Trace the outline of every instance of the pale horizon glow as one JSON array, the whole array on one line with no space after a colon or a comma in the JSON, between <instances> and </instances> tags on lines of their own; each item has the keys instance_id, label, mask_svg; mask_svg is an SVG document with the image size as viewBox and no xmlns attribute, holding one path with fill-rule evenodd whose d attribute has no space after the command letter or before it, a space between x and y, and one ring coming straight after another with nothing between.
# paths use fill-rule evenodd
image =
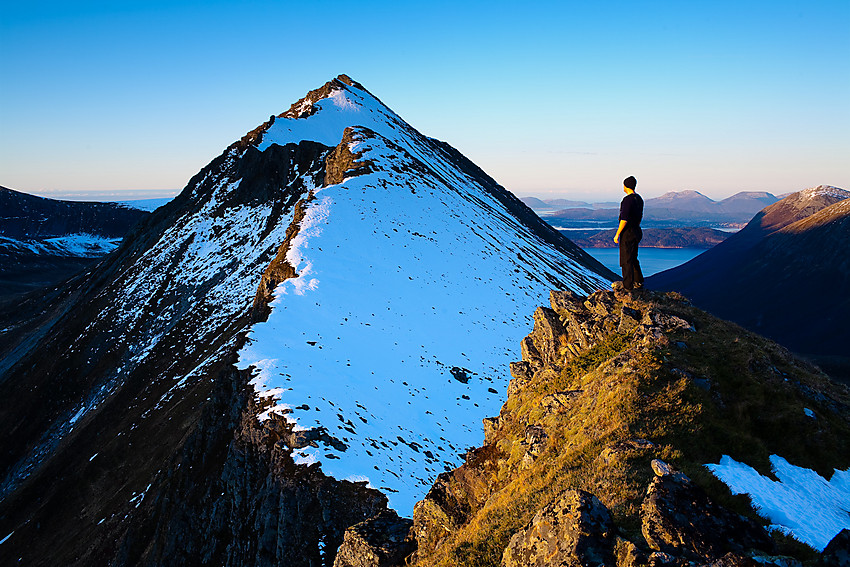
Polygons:
<instances>
[{"instance_id":1,"label":"pale horizon glow","mask_svg":"<svg viewBox=\"0 0 850 567\"><path fill-rule=\"evenodd\" d=\"M79 2L3 3L0 14L0 186L54 198L154 198L172 196L232 142L338 74L348 73L423 134L449 142L515 195L609 202L621 198L621 179L632 174L638 178L638 191L650 198L669 191L696 190L717 201L741 191L766 191L779 195L822 184L850 189L850 39L843 28L850 19L850 4L844 1L715 3L698 5L620 2L602 4L542 2L523 8L507 3L412 3L320 1L291 6L262 0L201 2L190 0L111 3L93 0Z\"/></svg>"}]
</instances>

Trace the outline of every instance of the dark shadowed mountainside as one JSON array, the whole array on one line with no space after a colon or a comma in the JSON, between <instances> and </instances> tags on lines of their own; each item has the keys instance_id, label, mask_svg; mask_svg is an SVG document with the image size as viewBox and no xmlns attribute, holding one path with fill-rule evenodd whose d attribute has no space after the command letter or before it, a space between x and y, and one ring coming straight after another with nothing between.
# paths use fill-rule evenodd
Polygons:
<instances>
[{"instance_id":1,"label":"dark shadowed mountainside","mask_svg":"<svg viewBox=\"0 0 850 567\"><path fill-rule=\"evenodd\" d=\"M57 283L98 262L100 258L114 249L131 228L150 213L110 203L64 201L39 197L0 187L0 301L10 300L26 292Z\"/></svg>"},{"instance_id":2,"label":"dark shadowed mountainside","mask_svg":"<svg viewBox=\"0 0 850 567\"><path fill-rule=\"evenodd\" d=\"M796 193L764 209L743 229L712 249L683 265L647 278L646 285L654 289L680 291L700 307L778 341L792 350L809 355L847 355L846 325L850 312L850 265L845 244L850 236L850 193L836 188L821 186Z\"/></svg>"},{"instance_id":3,"label":"dark shadowed mountainside","mask_svg":"<svg viewBox=\"0 0 850 567\"><path fill-rule=\"evenodd\" d=\"M0 186L0 235L16 239L42 239L73 234L87 234L105 237L123 237L130 227L149 215L146 212L111 203L66 201L50 199L22 193Z\"/></svg>"}]
</instances>

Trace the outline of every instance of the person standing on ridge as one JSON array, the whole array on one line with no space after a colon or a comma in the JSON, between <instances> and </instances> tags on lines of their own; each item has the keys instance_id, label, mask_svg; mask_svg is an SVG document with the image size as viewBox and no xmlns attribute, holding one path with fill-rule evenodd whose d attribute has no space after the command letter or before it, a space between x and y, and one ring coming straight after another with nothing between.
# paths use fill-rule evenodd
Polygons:
<instances>
[{"instance_id":1,"label":"person standing on ridge","mask_svg":"<svg viewBox=\"0 0 850 567\"><path fill-rule=\"evenodd\" d=\"M619 245L619 259L623 277L622 285L625 290L642 289L644 280L638 259L638 245L642 238L642 232L640 225L642 219L644 204L643 200L635 191L637 182L635 176L628 176L623 183L623 189L626 194L621 203L618 228L613 241Z\"/></svg>"}]
</instances>

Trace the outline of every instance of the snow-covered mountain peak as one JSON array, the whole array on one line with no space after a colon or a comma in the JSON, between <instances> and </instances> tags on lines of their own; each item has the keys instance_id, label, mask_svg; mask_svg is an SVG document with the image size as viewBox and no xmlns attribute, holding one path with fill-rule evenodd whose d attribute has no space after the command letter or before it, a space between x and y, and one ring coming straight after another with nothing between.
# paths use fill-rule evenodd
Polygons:
<instances>
[{"instance_id":1,"label":"snow-covered mountain peak","mask_svg":"<svg viewBox=\"0 0 850 567\"><path fill-rule=\"evenodd\" d=\"M283 415L312 441L295 450L299 464L321 462L325 472L341 479L366 480L389 494L391 506L408 515L439 473L458 464L462 452L482 439L481 419L498 413L509 379L509 363L520 358L519 344L532 325L530 314L547 299L551 288L567 288L585 293L609 286L608 281L582 264L581 252L567 241L549 233L544 224L534 225L524 206L451 147L418 133L361 86L333 81L301 102L290 115L276 119L265 131L257 148L263 153L287 145L311 142L329 147L324 185L315 187L285 258L298 275L277 285L268 321L253 325L237 366L256 369L252 384L259 395L272 402L258 417L267 420L272 412Z\"/></svg>"},{"instance_id":2,"label":"snow-covered mountain peak","mask_svg":"<svg viewBox=\"0 0 850 567\"><path fill-rule=\"evenodd\" d=\"M818 186L802 190L798 193L800 201L804 202L812 200L818 197L829 197L841 200L850 197L850 192L839 188L827 185L820 185Z\"/></svg>"},{"instance_id":3,"label":"snow-covered mountain peak","mask_svg":"<svg viewBox=\"0 0 850 567\"><path fill-rule=\"evenodd\" d=\"M257 148L263 150L274 144L282 145L308 140L334 147L341 141L344 128L351 126L362 126L390 137L393 130L412 130L409 126L375 97L359 84L345 77L349 82L338 78L313 91L268 125Z\"/></svg>"}]
</instances>

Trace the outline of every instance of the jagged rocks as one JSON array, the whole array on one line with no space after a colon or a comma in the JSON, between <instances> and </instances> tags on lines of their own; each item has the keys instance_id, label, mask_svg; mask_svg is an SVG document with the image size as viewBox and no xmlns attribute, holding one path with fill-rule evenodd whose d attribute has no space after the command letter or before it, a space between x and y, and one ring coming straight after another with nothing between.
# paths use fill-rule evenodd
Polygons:
<instances>
[{"instance_id":1,"label":"jagged rocks","mask_svg":"<svg viewBox=\"0 0 850 567\"><path fill-rule=\"evenodd\" d=\"M345 533L343 543L338 550L333 567L394 567L403 565L405 558L415 551L417 545L410 532L413 522L406 518L400 518L393 510L387 510L375 517L348 528Z\"/></svg>"},{"instance_id":2,"label":"jagged rocks","mask_svg":"<svg viewBox=\"0 0 850 567\"><path fill-rule=\"evenodd\" d=\"M550 293L550 300L551 308L558 313L571 312L581 310L584 306L585 298L569 290L552 290Z\"/></svg>"},{"instance_id":3,"label":"jagged rocks","mask_svg":"<svg viewBox=\"0 0 850 567\"><path fill-rule=\"evenodd\" d=\"M417 543L415 558L426 557L440 546L445 539L466 523L473 514L480 509L491 495L493 488L492 479L503 456L498 449L490 445L479 448L466 453L466 462L460 467L450 472L440 474L424 499L415 504L413 515L413 533Z\"/></svg>"},{"instance_id":4,"label":"jagged rocks","mask_svg":"<svg viewBox=\"0 0 850 567\"><path fill-rule=\"evenodd\" d=\"M609 511L594 495L578 490L570 490L559 499L537 513L529 525L512 537L503 555L501 567L554 567L563 566L576 567L588 565L614 565L612 519Z\"/></svg>"},{"instance_id":5,"label":"jagged rocks","mask_svg":"<svg viewBox=\"0 0 850 567\"><path fill-rule=\"evenodd\" d=\"M566 332L557 314L554 310L544 307L538 307L534 313L534 325L532 333L526 339L530 339L531 345L526 345L524 340L523 360L526 360L525 353L531 358L538 357L543 365L557 371L561 368L563 358L558 348L562 341L566 344Z\"/></svg>"},{"instance_id":6,"label":"jagged rocks","mask_svg":"<svg viewBox=\"0 0 850 567\"><path fill-rule=\"evenodd\" d=\"M618 328L618 332L623 333L628 333L635 329L640 323L641 319L641 315L640 311L624 305L621 310L620 322Z\"/></svg>"},{"instance_id":7,"label":"jagged rocks","mask_svg":"<svg viewBox=\"0 0 850 567\"><path fill-rule=\"evenodd\" d=\"M729 552L739 552L754 548L764 551L770 551L773 545L767 533L758 525L721 507L714 502L684 474L673 471L669 465L657 460L652 462L656 476L650 484L641 509L642 532L647 543L652 549L675 556L683 556L697 560L717 560Z\"/></svg>"},{"instance_id":8,"label":"jagged rocks","mask_svg":"<svg viewBox=\"0 0 850 567\"><path fill-rule=\"evenodd\" d=\"M627 333L638 327L641 320L641 313L628 307L625 324L622 310L618 310L617 300L613 292L605 290L593 292L587 299L568 291L554 291L550 293L550 305L562 323L565 335L556 346L561 357L571 358L578 355L611 333L617 331Z\"/></svg>"},{"instance_id":9,"label":"jagged rocks","mask_svg":"<svg viewBox=\"0 0 850 567\"><path fill-rule=\"evenodd\" d=\"M751 557L733 553L730 552L718 559L708 564L708 567L758 567L762 564Z\"/></svg>"},{"instance_id":10,"label":"jagged rocks","mask_svg":"<svg viewBox=\"0 0 850 567\"><path fill-rule=\"evenodd\" d=\"M508 398L525 384L531 380L533 376L533 370L529 362L524 360L510 363L510 373L513 378L509 383L507 391ZM525 345L525 341L523 341L522 345Z\"/></svg>"},{"instance_id":11,"label":"jagged rocks","mask_svg":"<svg viewBox=\"0 0 850 567\"><path fill-rule=\"evenodd\" d=\"M329 185L341 183L347 178L365 174L374 170L374 164L369 161L359 161L363 152L352 153L350 147L353 142L358 141L362 138L361 133L368 135L375 135L372 131L366 128L356 129L348 126L344 131L342 140L327 157L325 163L325 184Z\"/></svg>"}]
</instances>

